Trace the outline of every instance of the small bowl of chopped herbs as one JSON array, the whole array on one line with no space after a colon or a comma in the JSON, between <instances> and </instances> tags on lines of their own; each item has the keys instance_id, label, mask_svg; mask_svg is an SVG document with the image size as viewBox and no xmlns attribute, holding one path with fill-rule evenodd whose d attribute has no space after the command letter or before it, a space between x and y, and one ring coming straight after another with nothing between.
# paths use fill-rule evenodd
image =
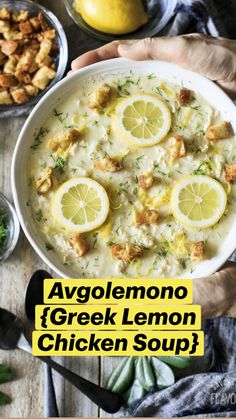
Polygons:
<instances>
[{"instance_id":1,"label":"small bowl of chopped herbs","mask_svg":"<svg viewBox=\"0 0 236 419\"><path fill-rule=\"evenodd\" d=\"M1 192L0 195L0 264L7 259L13 251L17 243L19 236L20 230L20 226L17 215L13 206Z\"/></svg>"}]
</instances>

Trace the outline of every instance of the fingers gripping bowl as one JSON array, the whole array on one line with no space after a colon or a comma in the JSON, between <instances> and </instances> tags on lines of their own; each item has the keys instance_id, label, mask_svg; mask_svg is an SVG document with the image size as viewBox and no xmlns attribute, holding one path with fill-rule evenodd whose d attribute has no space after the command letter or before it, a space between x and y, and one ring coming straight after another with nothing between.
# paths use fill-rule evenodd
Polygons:
<instances>
[{"instance_id":1,"label":"fingers gripping bowl","mask_svg":"<svg viewBox=\"0 0 236 419\"><path fill-rule=\"evenodd\" d=\"M38 104L24 125L15 149L12 166L12 182L14 201L24 232L37 253L58 275L66 277L112 277L124 275L131 276L168 277L197 277L209 275L217 270L235 250L236 212L236 189L234 183L234 157L236 148L235 131L235 107L229 98L213 83L197 74L167 63L154 61L132 62L121 58L96 64L81 70L57 84Z\"/></svg>"}]
</instances>

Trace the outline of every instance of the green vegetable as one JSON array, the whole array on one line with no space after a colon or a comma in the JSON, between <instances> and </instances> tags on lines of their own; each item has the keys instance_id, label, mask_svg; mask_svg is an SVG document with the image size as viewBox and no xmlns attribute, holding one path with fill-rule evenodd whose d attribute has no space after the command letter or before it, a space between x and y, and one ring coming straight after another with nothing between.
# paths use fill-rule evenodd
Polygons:
<instances>
[{"instance_id":1,"label":"green vegetable","mask_svg":"<svg viewBox=\"0 0 236 419\"><path fill-rule=\"evenodd\" d=\"M163 362L165 362L165 363L175 367L178 368L185 368L189 366L190 364L191 357L187 357L177 356L179 357L171 356L159 356L155 358L157 358Z\"/></svg>"},{"instance_id":2,"label":"green vegetable","mask_svg":"<svg viewBox=\"0 0 236 419\"><path fill-rule=\"evenodd\" d=\"M125 357L118 365L113 371L108 380L106 386L107 389L113 391L114 393L121 394L125 392L131 385L133 381L134 373L134 361L133 357Z\"/></svg>"},{"instance_id":3,"label":"green vegetable","mask_svg":"<svg viewBox=\"0 0 236 419\"><path fill-rule=\"evenodd\" d=\"M127 407L131 407L133 405L139 400L143 398L146 393L145 389L143 387L137 379L136 378L131 388L127 391L123 397L124 400Z\"/></svg>"},{"instance_id":4,"label":"green vegetable","mask_svg":"<svg viewBox=\"0 0 236 419\"><path fill-rule=\"evenodd\" d=\"M0 364L0 384L3 383L4 383L10 380L11 378L11 371L10 367L7 366L3 364Z\"/></svg>"},{"instance_id":5,"label":"green vegetable","mask_svg":"<svg viewBox=\"0 0 236 419\"><path fill-rule=\"evenodd\" d=\"M7 236L7 231L8 233L6 218L5 214L4 214L0 212L0 248L2 248L5 240Z\"/></svg>"},{"instance_id":6,"label":"green vegetable","mask_svg":"<svg viewBox=\"0 0 236 419\"><path fill-rule=\"evenodd\" d=\"M155 357L151 357L151 362L156 378L156 384L158 388L159 389L163 389L169 387L175 383L175 377L170 367L163 362L159 360L159 359Z\"/></svg>"},{"instance_id":7,"label":"green vegetable","mask_svg":"<svg viewBox=\"0 0 236 419\"><path fill-rule=\"evenodd\" d=\"M11 400L10 397L1 392L0 393L0 406L2 406L6 404L10 403Z\"/></svg>"},{"instance_id":8,"label":"green vegetable","mask_svg":"<svg viewBox=\"0 0 236 419\"><path fill-rule=\"evenodd\" d=\"M65 167L66 163L66 161L60 156L58 156L55 164L55 168L61 170Z\"/></svg>"},{"instance_id":9,"label":"green vegetable","mask_svg":"<svg viewBox=\"0 0 236 419\"><path fill-rule=\"evenodd\" d=\"M206 161L203 161L200 165L195 171L194 169L194 174L197 175L210 175L212 170L212 168L210 162Z\"/></svg>"},{"instance_id":10,"label":"green vegetable","mask_svg":"<svg viewBox=\"0 0 236 419\"><path fill-rule=\"evenodd\" d=\"M149 360L146 356L141 356L143 357L139 357L136 366L137 379L143 388L148 391L156 385L154 372L151 364Z\"/></svg>"}]
</instances>

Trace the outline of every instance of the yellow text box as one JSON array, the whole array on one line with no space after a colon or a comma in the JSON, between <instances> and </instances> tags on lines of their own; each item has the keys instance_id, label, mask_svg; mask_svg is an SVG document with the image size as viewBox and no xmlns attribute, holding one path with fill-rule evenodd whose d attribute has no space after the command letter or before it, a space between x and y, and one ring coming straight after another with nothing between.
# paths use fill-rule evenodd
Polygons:
<instances>
[{"instance_id":1,"label":"yellow text box","mask_svg":"<svg viewBox=\"0 0 236 419\"><path fill-rule=\"evenodd\" d=\"M196 330L201 328L201 307L197 305L148 305L142 306L138 305L134 306L112 305L107 306L101 305L88 305L84 306L66 305L62 306L48 305L45 306L41 305L36 307L36 329L41 330L107 330L115 330L119 329L126 330L170 330Z\"/></svg>"},{"instance_id":2,"label":"yellow text box","mask_svg":"<svg viewBox=\"0 0 236 419\"><path fill-rule=\"evenodd\" d=\"M187 279L141 279L129 279L125 278L119 279L97 279L46 279L44 282L44 303L49 304L124 304L146 304L159 303L192 304L192 281Z\"/></svg>"},{"instance_id":3,"label":"yellow text box","mask_svg":"<svg viewBox=\"0 0 236 419\"><path fill-rule=\"evenodd\" d=\"M202 331L194 332L187 331L183 332L171 331L161 331L157 332L149 331L142 332L126 331L124 335L124 331L103 331L91 332L87 331L79 332L58 332L33 331L33 355L36 356L154 356L202 356L204 353L204 334Z\"/></svg>"}]
</instances>

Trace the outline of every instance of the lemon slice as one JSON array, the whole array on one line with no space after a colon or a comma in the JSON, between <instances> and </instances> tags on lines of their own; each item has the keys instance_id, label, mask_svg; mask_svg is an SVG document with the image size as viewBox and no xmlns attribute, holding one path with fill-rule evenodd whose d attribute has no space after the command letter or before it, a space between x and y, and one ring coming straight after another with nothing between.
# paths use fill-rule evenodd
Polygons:
<instances>
[{"instance_id":1,"label":"lemon slice","mask_svg":"<svg viewBox=\"0 0 236 419\"><path fill-rule=\"evenodd\" d=\"M170 129L171 125L171 114L167 104L152 94L136 94L138 95L133 95L120 101L116 108L115 117L115 124L122 137L141 147L145 147L152 146L158 143L166 136Z\"/></svg>"},{"instance_id":2,"label":"lemon slice","mask_svg":"<svg viewBox=\"0 0 236 419\"><path fill-rule=\"evenodd\" d=\"M55 210L58 221L65 227L74 232L83 233L96 229L104 223L107 217L109 209L109 203L108 196L104 188L97 182L87 177L78 177L70 180L61 185L56 193L54 205Z\"/></svg>"},{"instance_id":3,"label":"lemon slice","mask_svg":"<svg viewBox=\"0 0 236 419\"><path fill-rule=\"evenodd\" d=\"M181 223L189 227L202 229L210 227L217 223L222 216L225 210L227 202L227 195L222 185L212 177L196 175L198 176L189 176L182 179L177 183L172 192L171 201L172 211L175 218Z\"/></svg>"}]
</instances>

